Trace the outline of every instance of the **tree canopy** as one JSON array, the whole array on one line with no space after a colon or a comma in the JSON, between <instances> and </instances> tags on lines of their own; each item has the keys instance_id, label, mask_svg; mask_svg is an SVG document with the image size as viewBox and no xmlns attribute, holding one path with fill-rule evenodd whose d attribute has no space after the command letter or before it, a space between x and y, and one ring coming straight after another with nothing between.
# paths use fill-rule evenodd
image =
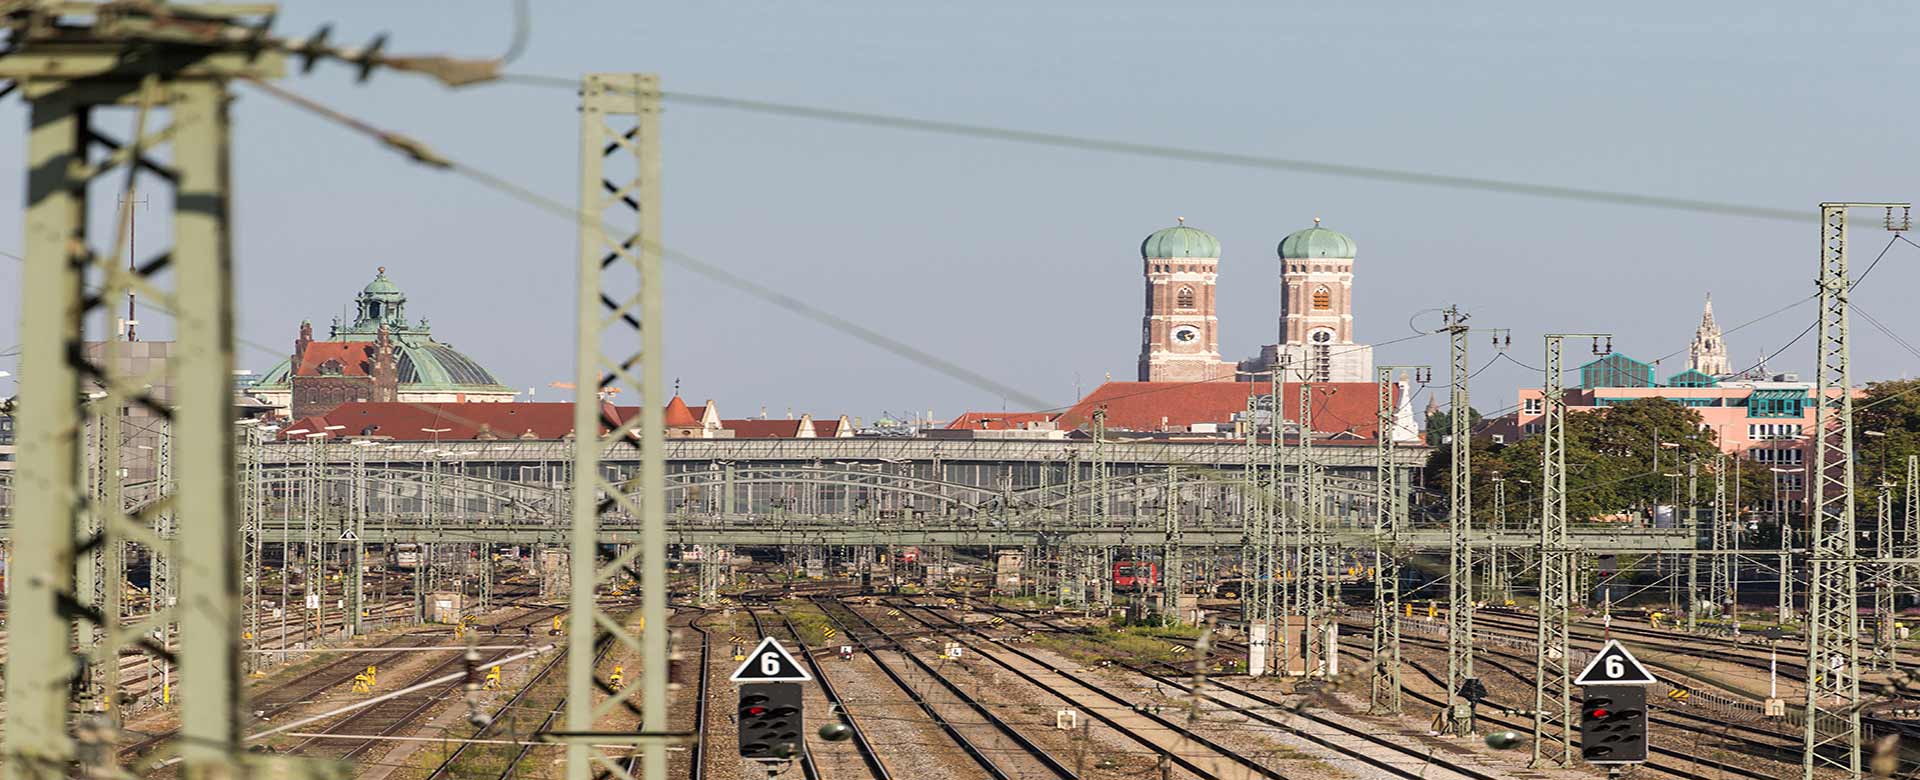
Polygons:
<instances>
[{"instance_id":1,"label":"tree canopy","mask_svg":"<svg viewBox=\"0 0 1920 780\"><path fill-rule=\"evenodd\" d=\"M1674 503L1676 479L1685 505L1685 480L1689 463L1694 465L1699 482L1696 499L1704 510L1712 503L1712 470L1719 459L1715 433L1702 429L1698 412L1662 398L1635 399L1592 411L1575 411L1565 416L1567 516L1575 521L1626 512L1645 513L1655 506ZM1544 436L1534 435L1513 443L1497 444L1483 435L1473 440L1473 486L1476 523L1492 523L1497 515L1495 479L1505 482L1505 512L1510 526L1526 525L1538 516L1542 481ZM1737 482L1741 507L1754 507L1771 497L1769 475L1764 466L1729 457L1728 500L1733 502ZM1427 465L1427 483L1444 493L1451 462L1451 448L1437 445Z\"/></svg>"}]
</instances>

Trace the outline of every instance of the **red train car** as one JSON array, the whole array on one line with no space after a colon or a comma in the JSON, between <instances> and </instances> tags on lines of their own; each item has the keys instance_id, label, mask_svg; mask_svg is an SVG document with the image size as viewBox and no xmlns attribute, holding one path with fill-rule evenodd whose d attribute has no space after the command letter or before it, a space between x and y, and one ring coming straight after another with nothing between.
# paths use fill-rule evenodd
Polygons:
<instances>
[{"instance_id":1,"label":"red train car","mask_svg":"<svg viewBox=\"0 0 1920 780\"><path fill-rule=\"evenodd\" d=\"M1158 564L1150 561L1116 560L1113 566L1113 586L1116 592L1136 591L1156 585L1159 578Z\"/></svg>"}]
</instances>

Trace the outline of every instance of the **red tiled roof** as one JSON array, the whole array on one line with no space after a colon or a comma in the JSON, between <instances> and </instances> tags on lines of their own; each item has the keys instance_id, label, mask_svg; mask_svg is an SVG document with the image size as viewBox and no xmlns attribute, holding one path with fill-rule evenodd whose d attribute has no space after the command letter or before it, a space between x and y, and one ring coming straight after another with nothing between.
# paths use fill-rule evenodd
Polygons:
<instances>
[{"instance_id":1,"label":"red tiled roof","mask_svg":"<svg viewBox=\"0 0 1920 780\"><path fill-rule=\"evenodd\" d=\"M366 436L381 437L402 441L433 441L437 435L425 429L448 429L437 434L440 441L474 440L484 435L504 439L516 439L530 432L536 439L557 440L573 431L573 404L568 402L523 403L469 403L353 402L343 404L325 415L298 419L286 429L324 430L329 425L344 426L333 435L343 438ZM624 423L637 413L639 407L619 407L603 404L603 415Z\"/></svg>"},{"instance_id":2,"label":"red tiled roof","mask_svg":"<svg viewBox=\"0 0 1920 780\"><path fill-rule=\"evenodd\" d=\"M676 395L670 399L664 411L664 426L672 428L680 428L697 427L700 423L680 396Z\"/></svg>"},{"instance_id":3,"label":"red tiled roof","mask_svg":"<svg viewBox=\"0 0 1920 780\"><path fill-rule=\"evenodd\" d=\"M319 366L330 360L338 361L341 367L340 376L369 377L372 360L373 344L369 342L331 342L315 341L307 344L298 366L293 367L293 376L320 376Z\"/></svg>"},{"instance_id":4,"label":"red tiled roof","mask_svg":"<svg viewBox=\"0 0 1920 780\"><path fill-rule=\"evenodd\" d=\"M1048 412L967 412L952 420L945 428L952 429L995 430L1024 429L1031 422L1047 422L1055 419L1056 414Z\"/></svg>"},{"instance_id":5,"label":"red tiled roof","mask_svg":"<svg viewBox=\"0 0 1920 780\"><path fill-rule=\"evenodd\" d=\"M1230 424L1234 414L1245 412L1249 396L1270 394L1272 382L1204 381L1200 382L1107 382L1057 417L1058 426L1064 430L1090 425L1095 408L1106 407L1108 428L1135 431L1159 431L1167 429L1183 429L1197 423ZM1375 435L1379 388L1373 383L1314 383L1313 428L1321 434L1349 433L1369 440ZM1298 385L1282 383L1283 418L1294 419L1298 413Z\"/></svg>"},{"instance_id":6,"label":"red tiled roof","mask_svg":"<svg viewBox=\"0 0 1920 780\"><path fill-rule=\"evenodd\" d=\"M813 422L813 428L816 437L823 438L832 438L837 436L840 423L839 418L828 420L817 420Z\"/></svg>"},{"instance_id":7,"label":"red tiled roof","mask_svg":"<svg viewBox=\"0 0 1920 780\"><path fill-rule=\"evenodd\" d=\"M722 420L723 428L735 432L735 438L744 439L775 438L797 438L799 434L801 419L780 420L743 419L741 420Z\"/></svg>"}]
</instances>

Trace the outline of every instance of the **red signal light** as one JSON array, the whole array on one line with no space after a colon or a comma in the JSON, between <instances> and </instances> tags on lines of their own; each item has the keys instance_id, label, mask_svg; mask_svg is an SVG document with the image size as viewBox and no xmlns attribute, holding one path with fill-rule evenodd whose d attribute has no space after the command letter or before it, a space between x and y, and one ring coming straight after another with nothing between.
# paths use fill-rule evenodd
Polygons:
<instances>
[{"instance_id":1,"label":"red signal light","mask_svg":"<svg viewBox=\"0 0 1920 780\"><path fill-rule=\"evenodd\" d=\"M766 714L768 710L767 708L760 706L749 706L743 710L745 715L756 717Z\"/></svg>"},{"instance_id":2,"label":"red signal light","mask_svg":"<svg viewBox=\"0 0 1920 780\"><path fill-rule=\"evenodd\" d=\"M1596 719L1604 719L1608 717L1612 714L1609 710L1602 708L1595 708L1589 712L1589 716Z\"/></svg>"}]
</instances>

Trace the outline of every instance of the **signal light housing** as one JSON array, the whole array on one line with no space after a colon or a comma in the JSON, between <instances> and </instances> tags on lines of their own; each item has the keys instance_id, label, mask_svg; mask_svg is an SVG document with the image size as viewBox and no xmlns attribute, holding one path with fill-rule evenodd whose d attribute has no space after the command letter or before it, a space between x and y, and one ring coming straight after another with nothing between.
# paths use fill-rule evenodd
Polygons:
<instances>
[{"instance_id":1,"label":"signal light housing","mask_svg":"<svg viewBox=\"0 0 1920 780\"><path fill-rule=\"evenodd\" d=\"M750 760L782 761L799 757L805 750L802 687L796 683L741 684L737 705L738 721L739 755Z\"/></svg>"},{"instance_id":2,"label":"signal light housing","mask_svg":"<svg viewBox=\"0 0 1920 780\"><path fill-rule=\"evenodd\" d=\"M1620 764L1645 762L1648 756L1646 689L1643 685L1625 686L1589 686L1584 691L1581 709L1580 737L1582 759L1591 764Z\"/></svg>"}]
</instances>

